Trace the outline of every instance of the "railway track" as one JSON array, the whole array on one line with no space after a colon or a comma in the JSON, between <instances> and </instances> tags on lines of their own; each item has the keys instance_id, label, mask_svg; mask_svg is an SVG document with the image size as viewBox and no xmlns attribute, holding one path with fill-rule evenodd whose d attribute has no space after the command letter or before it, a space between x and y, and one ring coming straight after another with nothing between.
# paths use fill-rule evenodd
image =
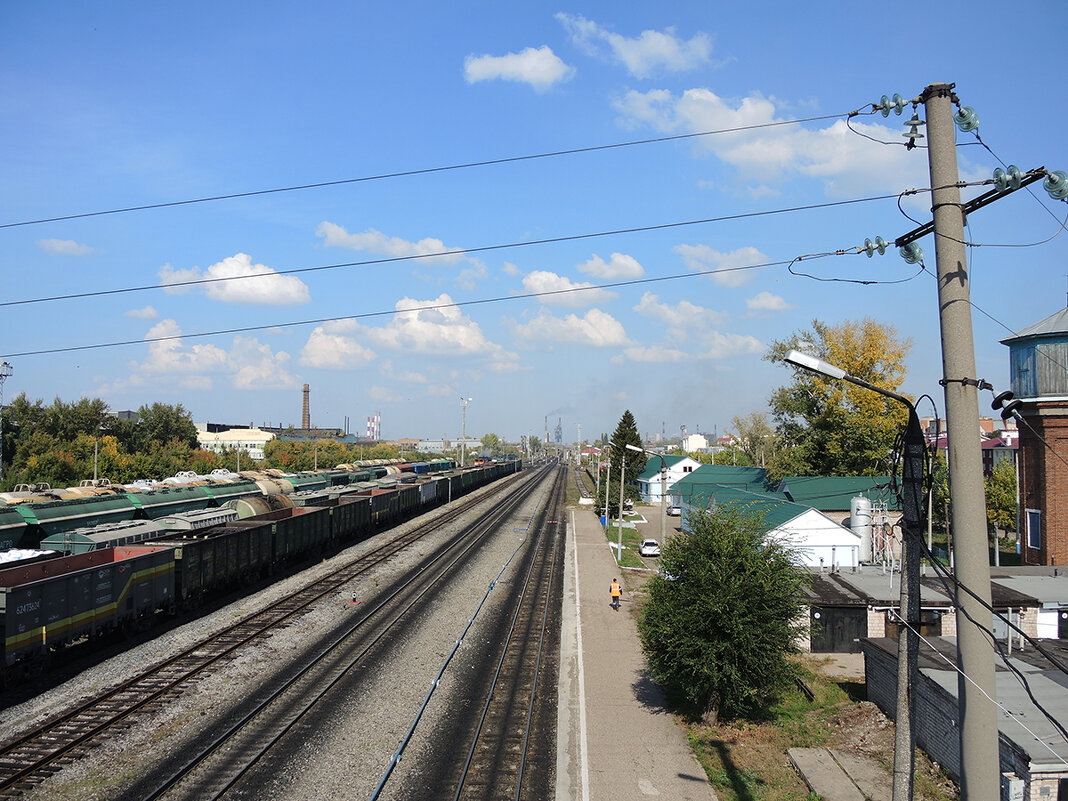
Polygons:
<instances>
[{"instance_id":1,"label":"railway track","mask_svg":"<svg viewBox=\"0 0 1068 801\"><path fill-rule=\"evenodd\" d=\"M543 701L555 698L555 671L543 670L549 651L555 649L558 626L553 610L559 608L562 570L566 470L561 470L538 526L538 534L510 620L503 646L463 763L455 782L454 801L488 801L492 799L540 799L547 796L545 765L555 752L552 738L544 736ZM527 770L532 763L538 766L538 771Z\"/></svg>"},{"instance_id":2,"label":"railway track","mask_svg":"<svg viewBox=\"0 0 1068 801\"><path fill-rule=\"evenodd\" d=\"M487 497L466 498L444 514L391 541L373 553L340 566L337 570L172 657L0 747L0 796L13 797L43 780L83 754L108 733L119 729L138 713L154 711L178 695L188 683L204 675L215 665L236 655L241 649L262 641L280 626L284 626L325 596L336 594L338 590L400 551L456 519ZM516 477L527 492L535 481L521 473ZM511 489L516 478L501 483L502 492ZM446 550L456 545L462 536L454 538ZM511 502L507 502L497 509L511 508Z\"/></svg>"}]
</instances>

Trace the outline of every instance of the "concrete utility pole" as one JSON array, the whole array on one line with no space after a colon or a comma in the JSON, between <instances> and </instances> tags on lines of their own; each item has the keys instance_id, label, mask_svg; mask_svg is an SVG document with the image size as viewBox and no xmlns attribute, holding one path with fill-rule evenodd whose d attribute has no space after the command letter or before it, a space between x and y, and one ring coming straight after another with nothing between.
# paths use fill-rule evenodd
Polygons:
<instances>
[{"instance_id":1,"label":"concrete utility pole","mask_svg":"<svg viewBox=\"0 0 1068 801\"><path fill-rule=\"evenodd\" d=\"M978 397L963 218L958 179L952 85L932 83L920 96L925 106L932 195L949 456L949 483L953 517L951 525L957 580L977 596L961 591L957 597L958 684L961 752L961 800L996 797L1000 784L994 655L990 632L992 628L990 571L987 544L987 526L979 431Z\"/></svg>"},{"instance_id":2,"label":"concrete utility pole","mask_svg":"<svg viewBox=\"0 0 1068 801\"><path fill-rule=\"evenodd\" d=\"M0 479L2 479L3 467L3 387L5 380L13 374L13 368L9 362L3 361L0 365Z\"/></svg>"}]
</instances>

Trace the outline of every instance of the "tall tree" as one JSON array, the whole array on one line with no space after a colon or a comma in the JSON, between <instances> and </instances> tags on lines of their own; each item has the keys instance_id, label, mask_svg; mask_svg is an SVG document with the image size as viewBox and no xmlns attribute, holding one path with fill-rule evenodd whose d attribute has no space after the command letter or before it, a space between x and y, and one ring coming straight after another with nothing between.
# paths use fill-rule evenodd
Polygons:
<instances>
[{"instance_id":1,"label":"tall tree","mask_svg":"<svg viewBox=\"0 0 1068 801\"><path fill-rule=\"evenodd\" d=\"M632 451L626 448L627 444L642 448L642 441L634 417L630 411L626 410L623 414L611 438L610 445L610 457L614 471L618 473L619 466L625 463L624 484L636 484L638 475L643 471L648 457L643 453Z\"/></svg>"},{"instance_id":2,"label":"tall tree","mask_svg":"<svg viewBox=\"0 0 1068 801\"><path fill-rule=\"evenodd\" d=\"M887 459L898 433L908 417L904 405L870 390L839 380L834 380L794 367L791 383L774 391L769 402L782 445L775 460L786 465L786 470L795 474L830 475L879 475L888 471ZM906 375L904 360L911 347L910 339L901 339L893 326L868 319L857 321L848 320L834 326L813 319L812 330L796 332L786 340L773 341L764 359L781 364L789 349L796 349L819 357L876 386L897 392Z\"/></svg>"},{"instance_id":3,"label":"tall tree","mask_svg":"<svg viewBox=\"0 0 1068 801\"><path fill-rule=\"evenodd\" d=\"M747 458L747 463L756 466L765 466L773 460L778 449L778 439L775 431L768 422L766 414L759 412L753 412L744 416L734 416L731 421L732 431L729 432Z\"/></svg>"},{"instance_id":4,"label":"tall tree","mask_svg":"<svg viewBox=\"0 0 1068 801\"><path fill-rule=\"evenodd\" d=\"M661 571L647 584L649 596L638 627L652 676L663 685L670 700L685 711L714 725L719 714L729 718L754 716L769 705L796 675L794 664L787 656L797 650L796 641L806 628L802 621L806 572L794 562L792 553L780 542L767 538L761 521L725 507L710 513L694 511L689 518L693 536L670 538L660 557Z\"/></svg>"},{"instance_id":5,"label":"tall tree","mask_svg":"<svg viewBox=\"0 0 1068 801\"><path fill-rule=\"evenodd\" d=\"M991 475L985 479L986 489L987 516L992 525L1005 530L1015 530L1017 525L1017 483L1016 470L1011 459L1002 459L994 465Z\"/></svg>"}]
</instances>

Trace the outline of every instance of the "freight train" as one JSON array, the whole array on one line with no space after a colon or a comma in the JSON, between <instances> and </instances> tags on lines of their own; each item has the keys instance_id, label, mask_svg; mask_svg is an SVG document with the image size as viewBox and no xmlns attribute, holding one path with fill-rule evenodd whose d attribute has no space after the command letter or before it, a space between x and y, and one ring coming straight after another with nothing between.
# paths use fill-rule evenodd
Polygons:
<instances>
[{"instance_id":1,"label":"freight train","mask_svg":"<svg viewBox=\"0 0 1068 801\"><path fill-rule=\"evenodd\" d=\"M212 598L250 585L315 555L359 542L379 531L521 469L520 461L497 462L458 471L446 459L438 463L350 465L313 473L285 474L277 471L184 481L173 488L117 492L57 500L23 501L14 506L25 526L15 536L23 548L37 545L58 555L15 563L0 570L0 673L3 683L37 673L49 662L62 661L68 646L81 639L95 640L113 631L150 629L162 617L195 610Z\"/></svg>"}]
</instances>

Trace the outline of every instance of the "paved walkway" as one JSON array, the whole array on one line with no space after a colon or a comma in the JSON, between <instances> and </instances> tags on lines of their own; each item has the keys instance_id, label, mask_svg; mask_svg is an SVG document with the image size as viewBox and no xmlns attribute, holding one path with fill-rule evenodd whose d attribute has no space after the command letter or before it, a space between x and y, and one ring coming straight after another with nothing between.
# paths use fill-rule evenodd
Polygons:
<instances>
[{"instance_id":1,"label":"paved walkway","mask_svg":"<svg viewBox=\"0 0 1068 801\"><path fill-rule=\"evenodd\" d=\"M715 801L716 796L690 749L684 730L664 706L660 690L646 677L634 619L628 598L626 577L618 570L595 514L585 509L568 510L567 570L565 575L559 695L557 801L622 801L651 797L687 801ZM625 587L623 608L617 612L609 607L609 584L618 575Z\"/></svg>"}]
</instances>

